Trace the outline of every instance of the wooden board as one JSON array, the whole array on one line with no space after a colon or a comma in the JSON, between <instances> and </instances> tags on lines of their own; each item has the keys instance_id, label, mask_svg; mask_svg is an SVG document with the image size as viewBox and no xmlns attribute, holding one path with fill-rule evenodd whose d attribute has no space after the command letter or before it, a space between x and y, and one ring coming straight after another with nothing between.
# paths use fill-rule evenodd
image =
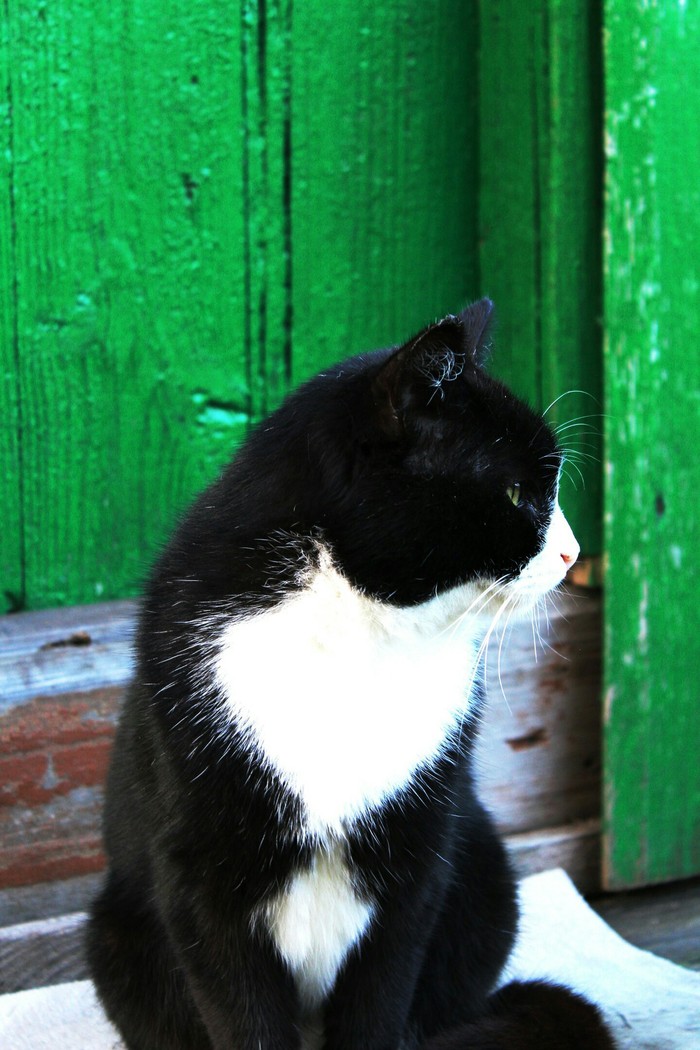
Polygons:
<instances>
[{"instance_id":1,"label":"wooden board","mask_svg":"<svg viewBox=\"0 0 700 1050\"><path fill-rule=\"evenodd\" d=\"M606 346L606 582L605 877L609 887L631 886L700 872L700 718L698 678L700 635L697 629L697 552L700 547L700 519L695 511L700 483L700 356L697 351L697 309L700 284L700 69L697 61L700 15L697 5L621 5L606 3Z\"/></svg>"},{"instance_id":2,"label":"wooden board","mask_svg":"<svg viewBox=\"0 0 700 1050\"><path fill-rule=\"evenodd\" d=\"M690 879L682 882L595 898L591 902L595 909L616 932L636 946L663 956L680 965L700 971L700 879Z\"/></svg>"},{"instance_id":3,"label":"wooden board","mask_svg":"<svg viewBox=\"0 0 700 1050\"><path fill-rule=\"evenodd\" d=\"M600 553L600 471L602 416L600 344L601 285L600 278L601 175L600 108L600 17L598 7L583 0L538 0L526 4L516 0L480 5L479 139L480 143L479 224L480 290L494 299L499 309L493 369L542 411L549 406L548 419L561 428L560 441L571 453L562 489L562 503L586 556Z\"/></svg>"},{"instance_id":4,"label":"wooden board","mask_svg":"<svg viewBox=\"0 0 700 1050\"><path fill-rule=\"evenodd\" d=\"M39 987L88 978L89 974L84 954L84 941L86 916L83 912L45 919L4 928L0 928L0 995L31 988Z\"/></svg>"},{"instance_id":5,"label":"wooden board","mask_svg":"<svg viewBox=\"0 0 700 1050\"><path fill-rule=\"evenodd\" d=\"M11 87L11 109L2 130L13 139L10 166L0 192L0 216L12 205L10 279L0 294L15 291L6 325L14 326L9 374L11 432L5 440L0 478L11 477L14 496L2 504L18 508L2 563L14 562L3 582L7 608L82 602L135 593L154 548L177 509L212 476L246 426L251 408L245 381L244 313L245 291L240 32L237 18L228 5L198 6L179 0L146 8L129 2L40 5L10 0L5 9L3 62Z\"/></svg>"},{"instance_id":6,"label":"wooden board","mask_svg":"<svg viewBox=\"0 0 700 1050\"><path fill-rule=\"evenodd\" d=\"M502 639L494 636L487 652L486 673L488 704L475 754L481 790L503 833L514 834L600 818L601 736L600 692L601 672L601 628L599 595L573 590L552 600L548 621L540 622L541 637L529 623L515 625Z\"/></svg>"},{"instance_id":7,"label":"wooden board","mask_svg":"<svg viewBox=\"0 0 700 1050\"><path fill-rule=\"evenodd\" d=\"M439 0L429 4L379 4L372 0L338 4L315 2L295 5L293 21L291 135L291 227L293 239L293 348L292 377L295 382L335 359L407 338L422 326L480 296L477 274L477 80L475 56L478 39L476 4Z\"/></svg>"},{"instance_id":8,"label":"wooden board","mask_svg":"<svg viewBox=\"0 0 700 1050\"><path fill-rule=\"evenodd\" d=\"M2 541L2 609L33 608L132 596L175 515L218 471L252 423L274 407L289 385L331 360L393 340L476 296L476 5L441 0L433 5L291 4L290 0L241 0L240 4L193 5L182 0L148 6L117 0L111 4L36 5L8 0L0 41L4 90L0 182L3 429L0 433L0 476L6 512Z\"/></svg>"}]
</instances>

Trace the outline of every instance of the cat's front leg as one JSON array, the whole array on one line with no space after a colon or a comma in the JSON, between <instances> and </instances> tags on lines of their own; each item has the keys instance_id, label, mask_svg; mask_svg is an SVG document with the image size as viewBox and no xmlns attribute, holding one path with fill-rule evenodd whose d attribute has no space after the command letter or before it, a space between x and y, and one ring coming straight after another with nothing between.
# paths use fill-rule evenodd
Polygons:
<instances>
[{"instance_id":1,"label":"cat's front leg","mask_svg":"<svg viewBox=\"0 0 700 1050\"><path fill-rule=\"evenodd\" d=\"M378 910L368 935L349 956L325 1005L324 1014L325 1050L398 1050L405 1040L413 997L423 960L427 940L433 927L433 910L425 907L416 899L408 901L394 901Z\"/></svg>"},{"instance_id":2,"label":"cat's front leg","mask_svg":"<svg viewBox=\"0 0 700 1050\"><path fill-rule=\"evenodd\" d=\"M300 1035L296 1021L298 1010L296 990L290 975L265 939L258 934L245 909L238 909L230 901L223 907L221 901L222 887L212 894L210 887L199 886L193 895L182 885L175 890L171 888L165 916L167 930L196 1008L211 1040L212 1050L300 1050Z\"/></svg>"}]
</instances>

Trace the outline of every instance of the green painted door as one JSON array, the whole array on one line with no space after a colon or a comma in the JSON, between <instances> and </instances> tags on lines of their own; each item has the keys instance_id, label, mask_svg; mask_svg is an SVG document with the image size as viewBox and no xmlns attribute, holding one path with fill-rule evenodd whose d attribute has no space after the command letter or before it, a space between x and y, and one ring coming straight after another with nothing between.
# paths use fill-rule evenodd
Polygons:
<instances>
[{"instance_id":1,"label":"green painted door","mask_svg":"<svg viewBox=\"0 0 700 1050\"><path fill-rule=\"evenodd\" d=\"M54 5L28 0L9 0L2 23L0 70L0 219L2 223L0 347L4 426L0 429L0 481L4 514L0 555L5 610L92 601L133 594L174 516L216 472L251 425L275 405L288 387L332 359L406 337L420 325L478 295L476 238L477 200L475 5L439 0L431 5L311 2L292 6L291 0L145 3L131 0Z\"/></svg>"},{"instance_id":2,"label":"green painted door","mask_svg":"<svg viewBox=\"0 0 700 1050\"><path fill-rule=\"evenodd\" d=\"M604 874L610 886L636 885L700 872L700 635L697 612L700 469L700 360L698 325L700 302L700 9L697 4L631 4L610 0L606 5L606 201L605 222L606 546L605 843Z\"/></svg>"}]
</instances>

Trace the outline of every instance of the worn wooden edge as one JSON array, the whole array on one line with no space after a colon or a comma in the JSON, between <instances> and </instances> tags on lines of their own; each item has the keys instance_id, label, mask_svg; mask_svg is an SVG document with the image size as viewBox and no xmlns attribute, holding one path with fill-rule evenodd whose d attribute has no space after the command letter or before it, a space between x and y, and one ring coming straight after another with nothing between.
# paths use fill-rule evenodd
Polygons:
<instances>
[{"instance_id":1,"label":"worn wooden edge","mask_svg":"<svg viewBox=\"0 0 700 1050\"><path fill-rule=\"evenodd\" d=\"M591 818L576 823L555 828L546 828L504 837L517 877L521 878L554 868L563 868L582 894L590 894L600 889L601 822L599 818Z\"/></svg>"},{"instance_id":2,"label":"worn wooden edge","mask_svg":"<svg viewBox=\"0 0 700 1050\"><path fill-rule=\"evenodd\" d=\"M17 925L0 929L0 994L4 994L69 981L83 979L89 976L84 955L84 939L87 916L85 911Z\"/></svg>"},{"instance_id":3,"label":"worn wooden edge","mask_svg":"<svg viewBox=\"0 0 700 1050\"><path fill-rule=\"evenodd\" d=\"M680 882L594 897L590 902L595 911L622 937L639 947L665 957L680 965L700 971L700 878L693 878Z\"/></svg>"},{"instance_id":4,"label":"worn wooden edge","mask_svg":"<svg viewBox=\"0 0 700 1050\"><path fill-rule=\"evenodd\" d=\"M132 644L138 605L130 600L100 604L23 613L0 617L0 713L12 706L28 702L36 697L125 685L133 672Z\"/></svg>"},{"instance_id":5,"label":"worn wooden edge","mask_svg":"<svg viewBox=\"0 0 700 1050\"><path fill-rule=\"evenodd\" d=\"M62 915L86 910L98 892L103 879L102 873L92 873L85 875L79 875L68 878L0 889L0 928L53 918Z\"/></svg>"}]
</instances>

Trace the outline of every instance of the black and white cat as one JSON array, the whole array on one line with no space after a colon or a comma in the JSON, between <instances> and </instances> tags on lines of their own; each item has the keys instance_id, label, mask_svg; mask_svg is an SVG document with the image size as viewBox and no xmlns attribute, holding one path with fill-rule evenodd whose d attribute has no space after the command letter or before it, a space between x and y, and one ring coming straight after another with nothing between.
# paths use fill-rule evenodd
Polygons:
<instances>
[{"instance_id":1,"label":"black and white cat","mask_svg":"<svg viewBox=\"0 0 700 1050\"><path fill-rule=\"evenodd\" d=\"M360 355L309 380L254 432L220 479L196 502L158 562L142 605L136 675L118 730L108 786L105 825L109 872L90 921L89 959L100 997L130 1050L403 1050L608 1049L614 1046L595 1008L566 990L538 983L512 984L493 994L512 943L517 921L513 876L490 820L473 792L470 756L482 701L480 658L488 628L503 612L527 611L564 578L579 549L557 502L561 456L548 424L482 369L491 304L486 299L427 328L402 347Z\"/></svg>"}]
</instances>

